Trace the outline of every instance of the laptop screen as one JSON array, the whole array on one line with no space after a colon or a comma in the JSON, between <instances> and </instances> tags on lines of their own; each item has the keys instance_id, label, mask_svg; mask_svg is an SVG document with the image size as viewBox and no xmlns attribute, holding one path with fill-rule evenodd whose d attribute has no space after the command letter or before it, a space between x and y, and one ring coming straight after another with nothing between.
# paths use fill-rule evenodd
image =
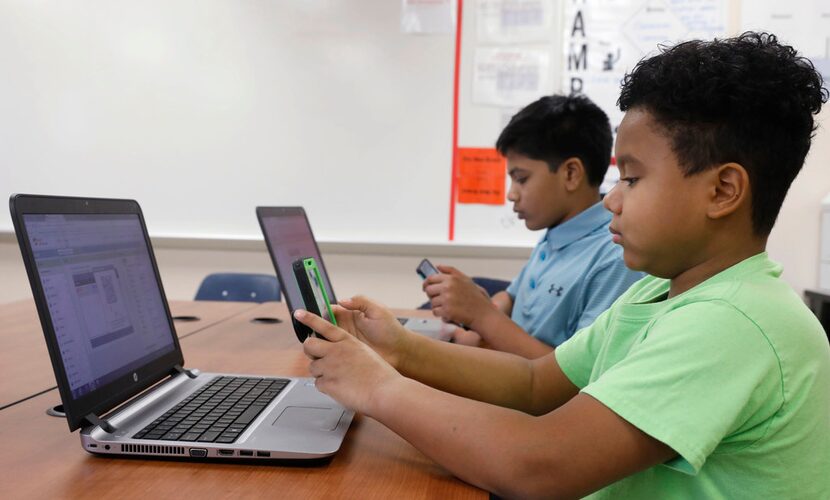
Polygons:
<instances>
[{"instance_id":1,"label":"laptop screen","mask_svg":"<svg viewBox=\"0 0 830 500\"><path fill-rule=\"evenodd\" d=\"M76 399L107 384L176 348L166 311L138 214L24 214L23 218L36 269L45 297L71 394Z\"/></svg>"},{"instance_id":2,"label":"laptop screen","mask_svg":"<svg viewBox=\"0 0 830 500\"><path fill-rule=\"evenodd\" d=\"M316 243L304 210L299 207L259 207L257 211L265 238L290 310L302 307L303 302L301 293L293 273L292 265L295 260L312 256L316 261L330 301L335 304L336 299Z\"/></svg>"}]
</instances>

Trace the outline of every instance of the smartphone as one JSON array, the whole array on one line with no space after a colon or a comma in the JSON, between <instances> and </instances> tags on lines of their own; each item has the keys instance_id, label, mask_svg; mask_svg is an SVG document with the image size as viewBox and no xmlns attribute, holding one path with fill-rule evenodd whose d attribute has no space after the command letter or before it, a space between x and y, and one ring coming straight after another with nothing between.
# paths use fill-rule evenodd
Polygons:
<instances>
[{"instance_id":1,"label":"smartphone","mask_svg":"<svg viewBox=\"0 0 830 500\"><path fill-rule=\"evenodd\" d=\"M333 324L337 324L315 259L311 257L297 259L292 265L293 271L302 297L304 309L318 315ZM293 319L295 332L302 343L308 336L317 336L316 332L309 327Z\"/></svg>"},{"instance_id":2,"label":"smartphone","mask_svg":"<svg viewBox=\"0 0 830 500\"><path fill-rule=\"evenodd\" d=\"M428 277L435 274L439 274L441 272L426 258L424 258L417 267L416 270L417 274L421 276L421 278L425 280ZM450 321L449 323L453 324L464 329L468 328L463 324Z\"/></svg>"},{"instance_id":3,"label":"smartphone","mask_svg":"<svg viewBox=\"0 0 830 500\"><path fill-rule=\"evenodd\" d=\"M422 279L426 279L427 277L435 274L439 274L439 271L435 267L428 259L424 258L416 268L416 272L420 275Z\"/></svg>"}]
</instances>

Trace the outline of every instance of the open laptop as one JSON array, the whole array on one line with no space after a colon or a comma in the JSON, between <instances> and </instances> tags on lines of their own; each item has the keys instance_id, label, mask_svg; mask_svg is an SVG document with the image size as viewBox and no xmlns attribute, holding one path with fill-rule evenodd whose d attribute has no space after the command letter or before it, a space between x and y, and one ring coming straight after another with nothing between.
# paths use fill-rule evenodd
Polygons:
<instances>
[{"instance_id":1,"label":"open laptop","mask_svg":"<svg viewBox=\"0 0 830 500\"><path fill-rule=\"evenodd\" d=\"M292 263L299 258L313 257L316 261L331 304L337 300L304 209L300 207L257 207L256 212L269 252L277 273L288 307L292 312L303 305L302 296L293 274ZM436 339L449 340L456 326L447 324L439 319L431 318L399 317L398 320L408 329Z\"/></svg>"},{"instance_id":2,"label":"open laptop","mask_svg":"<svg viewBox=\"0 0 830 500\"><path fill-rule=\"evenodd\" d=\"M239 460L312 459L330 456L338 450L354 414L320 392L309 378L248 376L186 369L140 207L136 201L128 200L12 195L10 202L11 215L37 307L70 431L80 428L82 447L90 453Z\"/></svg>"}]
</instances>

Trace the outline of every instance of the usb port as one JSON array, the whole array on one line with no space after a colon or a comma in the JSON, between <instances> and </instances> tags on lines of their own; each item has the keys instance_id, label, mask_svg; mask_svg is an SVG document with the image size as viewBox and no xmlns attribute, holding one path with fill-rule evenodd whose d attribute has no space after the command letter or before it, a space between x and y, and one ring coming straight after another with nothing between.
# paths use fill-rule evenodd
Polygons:
<instances>
[{"instance_id":1,"label":"usb port","mask_svg":"<svg viewBox=\"0 0 830 500\"><path fill-rule=\"evenodd\" d=\"M257 457L270 457L271 455L271 453L266 451L257 451L256 454Z\"/></svg>"},{"instance_id":2,"label":"usb port","mask_svg":"<svg viewBox=\"0 0 830 500\"><path fill-rule=\"evenodd\" d=\"M255 453L251 450L240 450L239 453L240 456L253 456L254 454Z\"/></svg>"},{"instance_id":3,"label":"usb port","mask_svg":"<svg viewBox=\"0 0 830 500\"><path fill-rule=\"evenodd\" d=\"M223 456L231 456L234 454L234 450L219 449L218 451L218 455Z\"/></svg>"}]
</instances>

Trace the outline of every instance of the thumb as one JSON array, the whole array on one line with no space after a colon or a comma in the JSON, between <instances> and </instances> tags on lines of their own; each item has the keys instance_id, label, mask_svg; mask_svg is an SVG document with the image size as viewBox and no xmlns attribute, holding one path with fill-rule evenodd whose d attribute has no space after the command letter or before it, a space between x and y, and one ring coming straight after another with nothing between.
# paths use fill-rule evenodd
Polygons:
<instances>
[{"instance_id":1,"label":"thumb","mask_svg":"<svg viewBox=\"0 0 830 500\"><path fill-rule=\"evenodd\" d=\"M361 312L367 315L376 307L376 304L364 296L359 295L351 298L339 301L339 303L344 309Z\"/></svg>"}]
</instances>

